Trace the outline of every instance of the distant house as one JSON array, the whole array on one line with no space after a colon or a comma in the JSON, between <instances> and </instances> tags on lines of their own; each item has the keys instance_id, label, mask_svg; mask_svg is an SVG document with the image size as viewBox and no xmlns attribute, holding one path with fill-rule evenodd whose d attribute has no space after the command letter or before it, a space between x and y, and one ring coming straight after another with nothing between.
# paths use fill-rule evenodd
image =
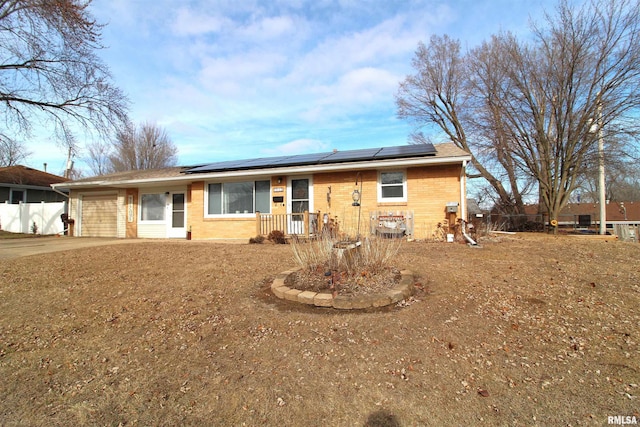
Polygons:
<instances>
[{"instance_id":1,"label":"distant house","mask_svg":"<svg viewBox=\"0 0 640 427\"><path fill-rule=\"evenodd\" d=\"M479 218L483 218L487 212L481 209L479 205L476 200L472 198L467 198L467 208L468 222L471 222Z\"/></svg>"},{"instance_id":2,"label":"distant house","mask_svg":"<svg viewBox=\"0 0 640 427\"><path fill-rule=\"evenodd\" d=\"M19 165L0 168L0 203L6 203L17 204L21 202L25 203L66 201L67 197L52 189L51 184L66 182L68 179L35 169Z\"/></svg>"},{"instance_id":3,"label":"distant house","mask_svg":"<svg viewBox=\"0 0 640 427\"><path fill-rule=\"evenodd\" d=\"M52 185L56 189L70 192L69 217L74 220L74 234L78 236L101 236L137 238L245 239L277 230L287 235L315 234L327 229L351 235L377 233L418 238L427 237L439 223L455 223L457 218L466 218L466 166L471 158L468 153L450 143L436 145L426 144L377 148L219 162L190 167L177 167L155 170L133 171L94 177Z\"/></svg>"},{"instance_id":4,"label":"distant house","mask_svg":"<svg viewBox=\"0 0 640 427\"><path fill-rule=\"evenodd\" d=\"M595 225L600 223L600 212L599 203L570 203L563 208L559 216L559 222L566 225L575 224L582 226ZM611 201L606 204L606 223L609 228L615 225L640 225L640 202L615 202Z\"/></svg>"},{"instance_id":5,"label":"distant house","mask_svg":"<svg viewBox=\"0 0 640 427\"><path fill-rule=\"evenodd\" d=\"M582 228L597 227L600 222L600 207L599 203L569 203L563 207L558 216L558 220L559 226L564 227ZM640 225L640 201L617 202L611 201L606 203L606 224L609 229L617 225ZM542 215L538 213L538 204L525 205L525 211L530 220L535 221L543 221Z\"/></svg>"}]
</instances>

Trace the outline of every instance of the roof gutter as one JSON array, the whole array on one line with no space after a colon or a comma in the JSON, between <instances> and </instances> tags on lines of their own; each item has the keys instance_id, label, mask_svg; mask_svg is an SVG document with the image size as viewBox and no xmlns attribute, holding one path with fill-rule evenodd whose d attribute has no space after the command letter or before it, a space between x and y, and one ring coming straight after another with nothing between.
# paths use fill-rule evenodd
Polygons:
<instances>
[{"instance_id":1,"label":"roof gutter","mask_svg":"<svg viewBox=\"0 0 640 427\"><path fill-rule=\"evenodd\" d=\"M105 185L108 181L100 180L95 180L97 181L84 182L72 183L74 182L61 183L51 184L51 188L55 191L59 189L66 189L77 188L90 187L101 186Z\"/></svg>"},{"instance_id":2,"label":"roof gutter","mask_svg":"<svg viewBox=\"0 0 640 427\"><path fill-rule=\"evenodd\" d=\"M249 169L204 173L194 173L173 177L160 177L143 179L123 180L118 181L98 180L86 182L51 184L59 188L64 189L80 188L101 186L106 187L120 187L134 185L149 185L161 183L176 183L200 181L214 179L257 176L276 175L307 174L311 173L356 170L375 168L407 167L439 164L443 165L450 164L464 164L471 160L471 156L453 156L451 157L426 157L383 160L379 161L349 162L335 164L317 165L308 165L292 167Z\"/></svg>"},{"instance_id":3,"label":"roof gutter","mask_svg":"<svg viewBox=\"0 0 640 427\"><path fill-rule=\"evenodd\" d=\"M67 198L71 197L68 195L70 194L68 194L56 189L56 188L53 186L58 184L51 184L50 186L52 190L53 191Z\"/></svg>"},{"instance_id":4,"label":"roof gutter","mask_svg":"<svg viewBox=\"0 0 640 427\"><path fill-rule=\"evenodd\" d=\"M10 187L16 189L37 190L43 191L47 191L51 189L50 185L54 185L53 184L49 184L49 186L45 185L33 185L29 184L9 183L0 183L0 186Z\"/></svg>"}]
</instances>

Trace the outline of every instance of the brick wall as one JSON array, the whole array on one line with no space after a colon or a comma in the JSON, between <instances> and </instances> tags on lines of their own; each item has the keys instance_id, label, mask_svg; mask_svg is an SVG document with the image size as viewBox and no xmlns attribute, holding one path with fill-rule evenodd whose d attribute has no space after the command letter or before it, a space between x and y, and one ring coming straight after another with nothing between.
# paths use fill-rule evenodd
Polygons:
<instances>
[{"instance_id":1,"label":"brick wall","mask_svg":"<svg viewBox=\"0 0 640 427\"><path fill-rule=\"evenodd\" d=\"M378 202L378 171L361 171L356 187L356 171L347 172L315 174L314 179L314 207L324 213L329 213L331 217L337 217L342 232L354 236L357 231L359 218L361 235L368 232L370 213L376 211L414 211L414 238L428 238L439 222L450 220L455 222L456 215L449 216L445 211L447 202L460 202L460 165L445 165L410 168L405 170L407 178L407 202ZM361 209L352 206L352 192L357 188L361 193ZM330 185L331 189L329 202L327 196Z\"/></svg>"},{"instance_id":2,"label":"brick wall","mask_svg":"<svg viewBox=\"0 0 640 427\"><path fill-rule=\"evenodd\" d=\"M414 237L420 239L430 237L439 222L447 221L454 223L458 215L446 213L446 203L451 202L460 202L461 197L460 188L460 165L445 165L436 167L411 168L408 172L408 199L414 212Z\"/></svg>"},{"instance_id":3,"label":"brick wall","mask_svg":"<svg viewBox=\"0 0 640 427\"><path fill-rule=\"evenodd\" d=\"M405 169L407 180L407 202L382 203L378 201L378 171L360 171L356 185L357 171L322 173L313 175L313 212L328 213L331 218L337 219L341 232L354 237L357 232L359 220L361 234L368 234L370 213L377 211L414 211L414 238L428 238L439 223L448 220L455 222L456 215L448 216L445 209L448 202L460 202L460 165L443 165L418 167ZM196 182L191 185L190 194L187 198L189 216L187 226L191 228L193 239L248 239L256 235L256 226L255 215L248 218L204 218L205 182ZM287 194L286 190L287 176L271 177L271 196L283 196L283 203L271 203L271 214L286 214ZM352 192L357 188L361 193L361 208L352 206ZM276 188L282 189L279 193Z\"/></svg>"},{"instance_id":4,"label":"brick wall","mask_svg":"<svg viewBox=\"0 0 640 427\"><path fill-rule=\"evenodd\" d=\"M205 182L192 182L190 194L187 198L188 211L187 230L191 229L193 239L248 239L256 235L256 225L255 214L248 218L205 218Z\"/></svg>"}]
</instances>

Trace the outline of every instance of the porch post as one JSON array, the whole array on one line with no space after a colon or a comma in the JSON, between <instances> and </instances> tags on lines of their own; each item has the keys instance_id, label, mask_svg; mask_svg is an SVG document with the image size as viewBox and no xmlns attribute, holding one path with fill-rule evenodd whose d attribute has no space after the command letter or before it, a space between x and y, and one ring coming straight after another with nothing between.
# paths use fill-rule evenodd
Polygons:
<instances>
[{"instance_id":1,"label":"porch post","mask_svg":"<svg viewBox=\"0 0 640 427\"><path fill-rule=\"evenodd\" d=\"M303 233L308 239L309 235L309 212L305 210L303 214Z\"/></svg>"},{"instance_id":2,"label":"porch post","mask_svg":"<svg viewBox=\"0 0 640 427\"><path fill-rule=\"evenodd\" d=\"M260 236L261 234L261 215L259 211L256 211L256 236Z\"/></svg>"}]
</instances>

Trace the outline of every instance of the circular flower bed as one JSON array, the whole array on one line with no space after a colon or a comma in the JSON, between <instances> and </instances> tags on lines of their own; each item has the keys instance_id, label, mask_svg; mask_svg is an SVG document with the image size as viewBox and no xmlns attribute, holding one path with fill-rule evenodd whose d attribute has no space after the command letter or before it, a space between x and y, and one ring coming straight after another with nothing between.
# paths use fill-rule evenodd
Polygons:
<instances>
[{"instance_id":1,"label":"circular flower bed","mask_svg":"<svg viewBox=\"0 0 640 427\"><path fill-rule=\"evenodd\" d=\"M271 288L274 294L279 298L300 303L322 307L331 307L339 309L361 309L373 307L381 307L397 303L413 295L414 289L413 285L414 281L413 273L409 270L398 271L394 269L387 269L368 278L366 272L359 277L346 278L343 273L333 271L328 274L319 271L311 272L305 272L299 269L282 272L273 280Z\"/></svg>"},{"instance_id":2,"label":"circular flower bed","mask_svg":"<svg viewBox=\"0 0 640 427\"><path fill-rule=\"evenodd\" d=\"M376 272L363 271L356 274L349 274L345 271L332 271L328 267L324 268L319 268L313 271L301 269L288 276L286 285L292 288L307 291L330 293L338 295L364 295L380 293L391 289L399 283L401 278L401 272L396 268L385 268Z\"/></svg>"}]
</instances>

